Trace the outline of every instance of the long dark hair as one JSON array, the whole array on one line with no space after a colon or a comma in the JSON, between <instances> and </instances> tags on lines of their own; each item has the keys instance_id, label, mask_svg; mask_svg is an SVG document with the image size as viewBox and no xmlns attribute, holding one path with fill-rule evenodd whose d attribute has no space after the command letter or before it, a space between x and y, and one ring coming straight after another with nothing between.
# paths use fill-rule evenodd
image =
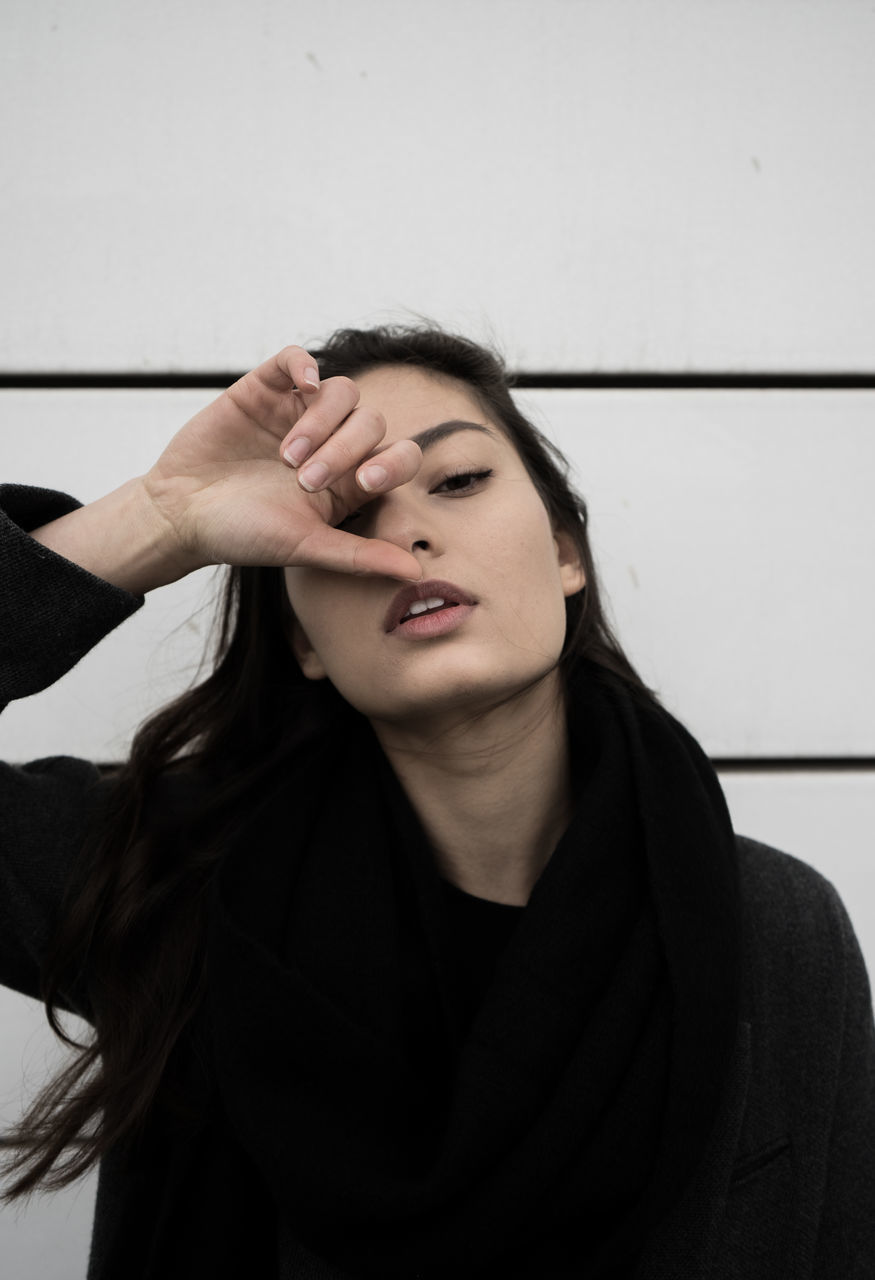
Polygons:
<instances>
[{"instance_id":1,"label":"long dark hair","mask_svg":"<svg viewBox=\"0 0 875 1280\"><path fill-rule=\"evenodd\" d=\"M159 1104L166 1110L185 1101L176 1070L184 1059L185 1036L204 992L208 891L213 873L232 834L243 827L255 801L287 771L288 759L353 712L327 681L307 682L291 655L288 638L290 611L281 569L232 567L228 572L216 632L211 674L146 721L136 733L128 760L100 782L102 823L83 850L45 973L44 994L49 1023L76 1054L40 1094L8 1138L12 1180L4 1199L72 1183L112 1148L134 1145ZM497 353L431 324L340 330L316 351L322 379L341 374L353 377L377 366L406 365L461 380L514 444L556 528L572 536L587 576L584 590L566 599L567 629L559 668L567 678L577 663L589 662L609 681L620 681L640 700L656 702L631 666L605 617L588 535L586 506L568 482L568 464L556 448L523 416L510 394L512 381ZM94 1030L82 1044L64 1030L63 1012L70 1009L85 1013Z\"/></svg>"}]
</instances>

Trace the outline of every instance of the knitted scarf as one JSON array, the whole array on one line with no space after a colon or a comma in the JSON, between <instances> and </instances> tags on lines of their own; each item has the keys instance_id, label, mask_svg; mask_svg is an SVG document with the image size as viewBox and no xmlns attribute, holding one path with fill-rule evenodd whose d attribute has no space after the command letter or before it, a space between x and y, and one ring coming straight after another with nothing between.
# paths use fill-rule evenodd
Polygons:
<instances>
[{"instance_id":1,"label":"knitted scarf","mask_svg":"<svg viewBox=\"0 0 875 1280\"><path fill-rule=\"evenodd\" d=\"M568 719L576 805L574 816L537 881L470 1026L458 1005L459 978L442 881L421 826L367 722L297 766L281 790L265 798L217 876L209 941L208 1044L215 1084L213 1111L176 1176L173 1209L156 1228L154 1275L184 1274L194 1263L216 1280L241 1274L376 1277L630 1277L650 1233L672 1208L697 1170L713 1126L737 1032L740 972L740 905L733 832L716 775L696 742L668 713L644 704L614 678L584 663L568 689Z\"/></svg>"}]
</instances>

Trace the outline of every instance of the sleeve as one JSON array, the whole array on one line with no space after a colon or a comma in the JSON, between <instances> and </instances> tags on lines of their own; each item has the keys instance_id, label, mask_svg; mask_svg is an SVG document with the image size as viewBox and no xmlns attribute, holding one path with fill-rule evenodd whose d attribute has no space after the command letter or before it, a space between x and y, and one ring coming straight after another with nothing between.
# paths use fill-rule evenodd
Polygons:
<instances>
[{"instance_id":1,"label":"sleeve","mask_svg":"<svg viewBox=\"0 0 875 1280\"><path fill-rule=\"evenodd\" d=\"M82 505L67 495L43 489L4 484L0 488L0 707L52 685L105 635L143 605L143 597L134 596L98 578L35 541L26 532ZM18 765L0 763L0 983L38 998L42 960L54 927L71 865L102 804L107 788L99 769L87 761L60 756Z\"/></svg>"},{"instance_id":2,"label":"sleeve","mask_svg":"<svg viewBox=\"0 0 875 1280\"><path fill-rule=\"evenodd\" d=\"M828 1158L827 1175L813 1275L817 1280L870 1280L875 1274L875 1027L870 984L861 950L845 907L836 891L832 889L833 905L842 944L844 971L841 1046Z\"/></svg>"}]
</instances>

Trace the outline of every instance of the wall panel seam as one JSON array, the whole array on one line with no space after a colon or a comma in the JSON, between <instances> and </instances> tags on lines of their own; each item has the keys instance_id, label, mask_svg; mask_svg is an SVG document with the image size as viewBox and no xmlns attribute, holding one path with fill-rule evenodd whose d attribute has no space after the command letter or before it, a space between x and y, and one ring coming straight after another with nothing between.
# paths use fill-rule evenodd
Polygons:
<instances>
[{"instance_id":1,"label":"wall panel seam","mask_svg":"<svg viewBox=\"0 0 875 1280\"><path fill-rule=\"evenodd\" d=\"M564 373L544 371L511 371L512 384L516 389L681 390L875 390L875 374L856 372L834 373L737 373L713 371L665 373L637 372L592 372ZM47 372L33 373L0 372L0 390L43 389L59 390L106 389L159 389L226 388L247 372L242 369L139 373L135 371L96 373Z\"/></svg>"}]
</instances>

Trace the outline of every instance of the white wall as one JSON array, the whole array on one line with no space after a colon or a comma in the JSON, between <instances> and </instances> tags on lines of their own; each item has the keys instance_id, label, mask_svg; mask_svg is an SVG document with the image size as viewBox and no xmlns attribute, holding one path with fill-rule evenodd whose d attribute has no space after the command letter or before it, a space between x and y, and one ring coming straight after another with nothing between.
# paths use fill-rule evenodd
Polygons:
<instances>
[{"instance_id":1,"label":"white wall","mask_svg":"<svg viewBox=\"0 0 875 1280\"><path fill-rule=\"evenodd\" d=\"M875 213L875 132L870 128L875 11L867 0L527 0L319 0L152 0L142 3L5 0L0 17L4 50L2 155L4 303L0 343L8 367L20 369L220 369L247 367L281 344L402 306L433 313L476 331L495 324L514 359L529 369L872 369L875 308L870 249Z\"/></svg>"},{"instance_id":2,"label":"white wall","mask_svg":"<svg viewBox=\"0 0 875 1280\"><path fill-rule=\"evenodd\" d=\"M228 0L65 6L58 0L8 0L0 13L3 193L0 197L0 373L205 373L248 367L289 341L311 341L337 325L403 317L407 308L501 342L512 365L536 372L875 373L873 53L875 9L867 0L642 0L429 2ZM826 768L830 759L875 757L872 590L875 391L546 390L519 396L569 453L590 506L597 552L621 636L643 672L713 755L749 762L722 777L737 827L811 861L839 887L875 971L875 772ZM207 571L162 592L53 690L9 709L0 725L0 754L15 760L63 750L103 760L120 756L138 720L195 673L215 578ZM203 390L0 390L0 478L64 488L87 501L146 468L175 428L215 392ZM0 1214L0 1280L73 1280L83 1275L93 1182L79 1191ZM53 1056L38 1006L5 992L0 999L0 1114L8 1119L18 1108L24 1063L30 1089ZM762 771L766 757L817 759L821 769Z\"/></svg>"}]
</instances>

